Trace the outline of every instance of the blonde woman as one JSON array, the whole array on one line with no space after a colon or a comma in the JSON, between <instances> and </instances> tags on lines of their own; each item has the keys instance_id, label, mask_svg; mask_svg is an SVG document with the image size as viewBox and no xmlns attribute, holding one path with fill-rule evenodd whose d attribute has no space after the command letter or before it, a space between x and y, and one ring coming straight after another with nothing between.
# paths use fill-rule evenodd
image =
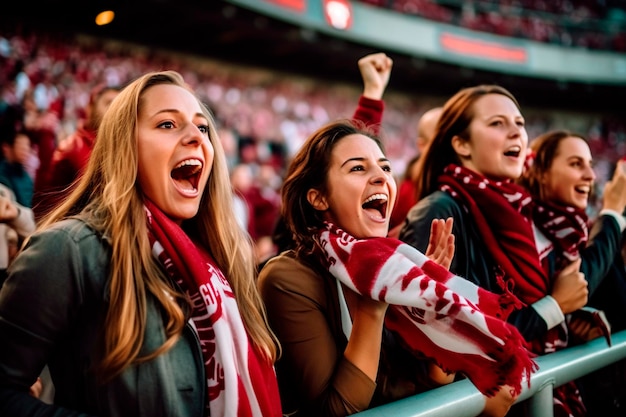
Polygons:
<instances>
[{"instance_id":1,"label":"blonde woman","mask_svg":"<svg viewBox=\"0 0 626 417\"><path fill-rule=\"evenodd\" d=\"M254 282L254 263L251 242L234 217L226 161L210 113L175 71L148 73L128 85L112 103L104 117L85 174L67 199L47 216L13 263L0 297L0 414L15 416L41 415L162 416L282 415L273 366L277 345L267 326L264 310ZM56 391L55 405L46 405L27 393L46 363L49 367Z\"/></svg>"}]
</instances>

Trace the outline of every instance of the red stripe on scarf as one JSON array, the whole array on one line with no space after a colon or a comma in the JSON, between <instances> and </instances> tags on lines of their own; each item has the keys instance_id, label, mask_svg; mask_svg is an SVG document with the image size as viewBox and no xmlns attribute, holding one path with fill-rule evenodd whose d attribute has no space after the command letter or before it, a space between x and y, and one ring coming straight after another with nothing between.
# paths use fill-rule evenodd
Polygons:
<instances>
[{"instance_id":1,"label":"red stripe on scarf","mask_svg":"<svg viewBox=\"0 0 626 417\"><path fill-rule=\"evenodd\" d=\"M569 206L564 206L542 201L536 201L533 213L533 218L537 227L554 245L557 252L557 267L559 271L568 264L579 257L579 252L586 245L588 238L588 216L584 210Z\"/></svg>"},{"instance_id":2,"label":"red stripe on scarf","mask_svg":"<svg viewBox=\"0 0 626 417\"><path fill-rule=\"evenodd\" d=\"M362 295L390 303L385 323L389 329L395 332L407 349L420 358L424 356L434 359L444 370L464 373L482 393L492 396L504 383L512 386L516 393L520 392L523 378L530 380L530 374L536 367L525 347L525 342L515 327L498 318L507 316L515 299L509 294L498 295L485 290L460 277L454 275L428 259L414 248L396 239L386 238L356 239L331 224L326 224L326 228L320 232L319 238L324 251L320 255L334 277Z\"/></svg>"},{"instance_id":3,"label":"red stripe on scarf","mask_svg":"<svg viewBox=\"0 0 626 417\"><path fill-rule=\"evenodd\" d=\"M522 187L510 182L493 182L466 168L452 164L447 167L439 178L440 188L466 207L476 223L485 245L504 274L502 287L514 284L513 291L524 303L531 304L548 294L548 279L542 268L536 248L530 215L532 201L529 195Z\"/></svg>"},{"instance_id":4,"label":"red stripe on scarf","mask_svg":"<svg viewBox=\"0 0 626 417\"><path fill-rule=\"evenodd\" d=\"M504 273L504 286L508 282L514 282L513 290L524 303L531 304L549 294L551 277L539 258L537 251L531 220L534 209L534 203L525 189L511 182L497 182L491 181L468 169L452 164L447 167L439 178L440 188L451 195L469 210L477 225L482 238L494 259ZM561 401L555 401L555 414L563 413L564 409L571 410L585 410L574 382L570 382L555 389L555 397L561 397ZM560 349L560 346L566 346L567 336L564 332L564 324L549 330L542 340L529 341L533 352L540 354ZM581 416L585 414L575 414Z\"/></svg>"},{"instance_id":5,"label":"red stripe on scarf","mask_svg":"<svg viewBox=\"0 0 626 417\"><path fill-rule=\"evenodd\" d=\"M213 287L212 279L215 275L225 289L223 293L226 298L234 298L230 285L217 266L212 258L202 247L196 246L183 230L150 201L145 200L149 233L152 248L157 241L164 250L157 255L168 273L189 296L192 306L192 319L195 324L200 341L207 379L207 388L208 394L206 415L210 415L211 404L219 398L223 400L228 393L225 392L225 374L223 366L229 366L225 363L219 364L215 354L219 347L220 341L214 332L218 321L226 323L233 328L232 335L238 334L232 325L239 316L239 311L225 311L228 306L222 298L222 292ZM252 405L256 402L264 416L281 416L282 412L276 377L272 366L251 343L246 332L244 340L233 340L235 345L244 344L247 348L247 364L239 363L236 353L227 349L221 350L222 355L232 355L237 377L237 410L226 409L235 416L253 417ZM255 398L249 398L244 386L247 379L251 381ZM229 407L229 403L225 402L216 407L220 409ZM229 314L236 315L235 320L228 320ZM213 308L217 308L214 313L207 315Z\"/></svg>"}]
</instances>

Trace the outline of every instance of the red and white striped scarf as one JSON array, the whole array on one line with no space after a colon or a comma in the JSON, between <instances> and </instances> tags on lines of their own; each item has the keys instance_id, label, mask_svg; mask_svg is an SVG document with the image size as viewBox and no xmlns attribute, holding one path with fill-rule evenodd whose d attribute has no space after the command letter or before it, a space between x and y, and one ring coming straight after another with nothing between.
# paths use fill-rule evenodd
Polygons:
<instances>
[{"instance_id":1,"label":"red and white striped scarf","mask_svg":"<svg viewBox=\"0 0 626 417\"><path fill-rule=\"evenodd\" d=\"M529 305L549 294L552 285L551 280L540 259L532 226L532 219L534 203L527 191L520 186L509 181L499 182L490 180L469 169L452 164L447 167L439 178L440 188L451 195L469 211L477 225L482 238L503 274L499 285L511 289L524 303ZM584 406L574 382L570 382L554 389L555 405L555 415L564 416L580 416ZM564 322L560 325L549 330L543 338L535 340L529 340L530 348L535 354L546 354L567 346L567 330Z\"/></svg>"},{"instance_id":2,"label":"red and white striped scarf","mask_svg":"<svg viewBox=\"0 0 626 417\"><path fill-rule=\"evenodd\" d=\"M579 251L584 247L587 242L589 233L588 226L588 217L585 211L571 206L564 206L542 201L535 201L535 206L533 212L533 217L535 224L540 231L552 242L557 253L557 267L559 271L568 264L580 257Z\"/></svg>"},{"instance_id":3,"label":"red and white striped scarf","mask_svg":"<svg viewBox=\"0 0 626 417\"><path fill-rule=\"evenodd\" d=\"M516 299L509 293L498 295L487 291L462 278L455 275L429 259L415 248L396 239L382 238L357 239L327 222L319 234L319 239L323 251L322 260L332 275L344 285L359 294L390 303L385 325L398 335L405 346L414 354L431 358L446 371L464 373L483 394L492 395L504 384L511 385L517 394L521 391L523 379L530 381L530 373L537 368L518 330L504 321L510 312L518 305Z\"/></svg>"},{"instance_id":4,"label":"red and white striped scarf","mask_svg":"<svg viewBox=\"0 0 626 417\"><path fill-rule=\"evenodd\" d=\"M249 339L230 285L209 254L200 246L195 245L185 232L149 201L145 201L150 240L153 254L164 266L167 272L187 294L192 304L192 320L200 340L207 381L208 393L206 415L221 416L229 415L246 416L281 416L282 412L274 368Z\"/></svg>"},{"instance_id":5,"label":"red and white striped scarf","mask_svg":"<svg viewBox=\"0 0 626 417\"><path fill-rule=\"evenodd\" d=\"M546 274L550 273L549 269L548 254L554 250L556 254L555 260L556 270L551 272L555 275L568 264L580 257L580 251L586 244L588 240L588 217L584 210L569 206L558 205L543 201L537 199L533 212L534 223L541 232L553 245L550 250L541 254L541 260ZM555 417L569 417L586 415L586 409L575 382L570 382L559 387L554 391L555 409ZM551 353L567 347L569 343L569 331L565 322L549 331L542 342L543 353Z\"/></svg>"}]
</instances>

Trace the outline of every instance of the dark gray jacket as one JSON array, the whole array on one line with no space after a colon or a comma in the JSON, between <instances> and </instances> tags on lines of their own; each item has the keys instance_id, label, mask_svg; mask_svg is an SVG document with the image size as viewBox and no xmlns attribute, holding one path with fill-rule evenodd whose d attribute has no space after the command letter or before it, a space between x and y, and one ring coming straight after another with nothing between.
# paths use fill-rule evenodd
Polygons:
<instances>
[{"instance_id":1,"label":"dark gray jacket","mask_svg":"<svg viewBox=\"0 0 626 417\"><path fill-rule=\"evenodd\" d=\"M93 367L101 357L103 345L103 326L108 305L107 286L111 251L108 242L81 221L73 219L61 222L48 231L35 234L10 268L10 274L0 292L0 416L42 416L161 417L201 417L207 396L204 370L199 341L193 328L188 324L176 345L166 353L148 362L131 367L110 382L102 383L93 372ZM164 323L157 306L149 298L147 309L147 324L142 353L149 352L160 346L164 339ZM48 405L28 395L28 390L46 364L48 364L55 387L55 405Z\"/></svg>"},{"instance_id":2,"label":"dark gray jacket","mask_svg":"<svg viewBox=\"0 0 626 417\"><path fill-rule=\"evenodd\" d=\"M401 240L424 252L428 246L430 225L433 219L455 218L452 232L455 236L455 254L450 267L450 271L471 281L478 286L497 293L501 292L496 280L496 264L483 240L472 215L447 193L440 191L436 191L420 201L410 210L400 235ZM611 216L600 216L597 222L598 232L593 235L586 248L581 251L581 269L589 283L589 289L592 294L609 271L612 261L619 252L620 227L616 220ZM542 337L547 331L547 324L531 305L512 312L508 321L516 327L527 341ZM555 273L554 258L557 254L553 251L547 258L550 277Z\"/></svg>"}]
</instances>

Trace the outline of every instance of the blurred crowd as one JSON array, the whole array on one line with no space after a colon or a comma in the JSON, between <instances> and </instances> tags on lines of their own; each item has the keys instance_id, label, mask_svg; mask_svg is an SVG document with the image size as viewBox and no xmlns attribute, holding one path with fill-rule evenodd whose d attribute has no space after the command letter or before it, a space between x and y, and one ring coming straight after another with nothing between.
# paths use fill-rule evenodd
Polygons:
<instances>
[{"instance_id":1,"label":"blurred crowd","mask_svg":"<svg viewBox=\"0 0 626 417\"><path fill-rule=\"evenodd\" d=\"M247 204L243 206L242 220L263 251L272 249L262 243L264 238L269 239L278 209L278 193L286 164L308 135L324 123L340 117L350 117L356 108L361 89L360 80L354 80L354 84L342 84L322 79L324 88L320 88L320 81L274 70L244 67L208 58L156 50L144 46L83 36L64 38L41 34L6 34L0 34L0 116L5 121L17 118L31 134L32 154L24 164L37 189L37 178L48 169L53 152L57 145L82 126L92 90L97 85L121 86L149 70L172 69L180 72L213 112L228 159L234 187ZM556 125L569 127L588 136L596 159L596 168L600 184L610 176L617 155L626 155L626 126L623 121L606 119L601 115L576 115L572 117L563 112L528 109L525 114L530 139ZM385 113L382 132L394 171L399 177L415 152L415 125L425 111L444 102L448 97L416 97L388 90L385 96Z\"/></svg>"},{"instance_id":2,"label":"blurred crowd","mask_svg":"<svg viewBox=\"0 0 626 417\"><path fill-rule=\"evenodd\" d=\"M504 1L482 0L360 0L361 2L407 14L411 14L425 18L470 29L505 36L522 38L565 46L626 52L626 5L623 1L569 0L548 1L544 0L508 0Z\"/></svg>"}]
</instances>

